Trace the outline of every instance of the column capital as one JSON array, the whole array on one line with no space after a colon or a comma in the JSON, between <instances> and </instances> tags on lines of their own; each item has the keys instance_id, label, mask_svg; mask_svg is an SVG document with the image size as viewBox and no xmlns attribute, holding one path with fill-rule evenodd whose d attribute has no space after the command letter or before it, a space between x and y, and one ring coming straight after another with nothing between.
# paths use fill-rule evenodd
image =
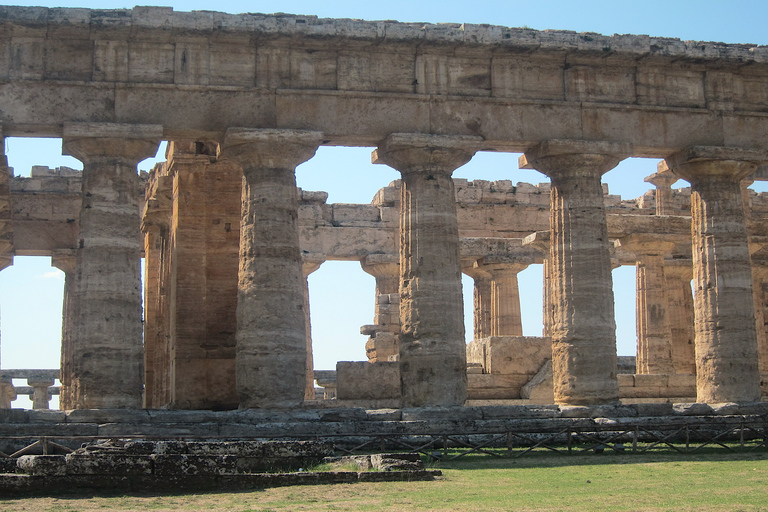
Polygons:
<instances>
[{"instance_id":1,"label":"column capital","mask_svg":"<svg viewBox=\"0 0 768 512\"><path fill-rule=\"evenodd\" d=\"M323 132L314 131L281 129L257 129L237 127L232 127L227 129L222 145L221 154L223 158L234 160L245 169L255 168L294 169L299 165L313 157L317 149L323 142Z\"/></svg>"},{"instance_id":2,"label":"column capital","mask_svg":"<svg viewBox=\"0 0 768 512\"><path fill-rule=\"evenodd\" d=\"M484 270L490 273L492 277L496 275L507 273L517 274L529 267L533 263L513 258L506 259L500 258L482 258L475 263L475 266Z\"/></svg>"},{"instance_id":3,"label":"column capital","mask_svg":"<svg viewBox=\"0 0 768 512\"><path fill-rule=\"evenodd\" d=\"M552 178L562 174L575 177L583 175L594 176L597 172L599 176L612 169L622 160L632 155L633 151L631 144L605 141L563 140L545 140L539 144L528 149L519 159L519 168L524 169L534 169Z\"/></svg>"},{"instance_id":4,"label":"column capital","mask_svg":"<svg viewBox=\"0 0 768 512\"><path fill-rule=\"evenodd\" d=\"M760 165L768 162L768 151L763 151L729 147L707 146L694 146L685 149L666 158L665 163L676 175L692 183L706 179L720 181L738 182L755 172Z\"/></svg>"},{"instance_id":5,"label":"column capital","mask_svg":"<svg viewBox=\"0 0 768 512\"><path fill-rule=\"evenodd\" d=\"M2 254L4 255L0 255L0 271L1 271L10 266L13 265L14 257L12 254Z\"/></svg>"},{"instance_id":6,"label":"column capital","mask_svg":"<svg viewBox=\"0 0 768 512\"><path fill-rule=\"evenodd\" d=\"M450 174L457 168L467 163L480 148L483 141L482 137L468 136L449 136L426 134L393 133L386 138L372 154L372 164L385 164L403 173L428 172L446 172Z\"/></svg>"},{"instance_id":7,"label":"column capital","mask_svg":"<svg viewBox=\"0 0 768 512\"><path fill-rule=\"evenodd\" d=\"M159 125L148 125L105 123L66 123L63 129L62 146L63 154L75 157L84 163L96 161L119 159L126 163L134 166L144 159L155 156L158 147L163 135L163 127Z\"/></svg>"},{"instance_id":8,"label":"column capital","mask_svg":"<svg viewBox=\"0 0 768 512\"><path fill-rule=\"evenodd\" d=\"M54 249L51 253L51 265L65 273L65 274L74 273L76 269L76 249Z\"/></svg>"},{"instance_id":9,"label":"column capital","mask_svg":"<svg viewBox=\"0 0 768 512\"><path fill-rule=\"evenodd\" d=\"M549 230L545 231L537 231L523 238L522 245L533 248L543 254L546 259L549 255L551 240L551 234Z\"/></svg>"},{"instance_id":10,"label":"column capital","mask_svg":"<svg viewBox=\"0 0 768 512\"><path fill-rule=\"evenodd\" d=\"M320 266L327 260L323 255L314 253L302 253L302 268L303 274L305 278L320 268Z\"/></svg>"},{"instance_id":11,"label":"column capital","mask_svg":"<svg viewBox=\"0 0 768 512\"><path fill-rule=\"evenodd\" d=\"M398 276L400 263L399 255L395 254L369 254L363 258L360 262L362 270L375 277Z\"/></svg>"},{"instance_id":12,"label":"column capital","mask_svg":"<svg viewBox=\"0 0 768 512\"><path fill-rule=\"evenodd\" d=\"M644 182L650 183L660 189L670 189L673 184L677 182L680 178L672 172L664 161L661 161L657 166L657 172L644 178Z\"/></svg>"}]
</instances>

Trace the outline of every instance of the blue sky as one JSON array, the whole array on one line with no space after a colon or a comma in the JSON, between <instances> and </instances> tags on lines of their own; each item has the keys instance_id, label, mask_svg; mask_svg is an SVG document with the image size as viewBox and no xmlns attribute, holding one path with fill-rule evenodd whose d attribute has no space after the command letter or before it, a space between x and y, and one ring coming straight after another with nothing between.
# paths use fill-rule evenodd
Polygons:
<instances>
[{"instance_id":1,"label":"blue sky","mask_svg":"<svg viewBox=\"0 0 768 512\"><path fill-rule=\"evenodd\" d=\"M354 1L251 1L222 0L215 2L189 1L163 1L177 11L214 10L229 12L281 12L329 17L440 23L480 23L519 27L597 32L604 34L642 34L691 40L768 44L765 22L768 18L768 1L668 1L648 0L641 2L579 1L403 1L370 2ZM3 368L56 368L59 360L61 292L64 276L51 267L47 257L17 258L14 266L0 272L0 325ZM359 334L359 326L373 322L373 278L364 273L355 262L328 262L310 277L311 299L316 369L332 369L336 360L363 360L365 338ZM321 148L316 157L296 170L299 186L308 190L327 190L330 202L369 203L377 189L397 178L397 173L387 167L370 165L370 148ZM32 165L81 167L78 161L60 155L60 140L17 139L6 140L6 152L17 175L28 174ZM468 164L454 173L455 177L496 180L503 179L535 183L548 181L542 174L517 169L517 154L479 154ZM634 306L634 268L626 267L614 271L619 355L633 355L635 339ZM655 170L656 161L634 159L626 161L605 176L612 193L628 198L637 197L649 188L642 178ZM541 271L535 265L520 275L525 335L541 335ZM123 8L131 6L120 1L20 2L14 5L58 7ZM471 279L465 279L465 301L468 309L467 331L471 333ZM146 160L139 168L148 169L154 164Z\"/></svg>"}]
</instances>

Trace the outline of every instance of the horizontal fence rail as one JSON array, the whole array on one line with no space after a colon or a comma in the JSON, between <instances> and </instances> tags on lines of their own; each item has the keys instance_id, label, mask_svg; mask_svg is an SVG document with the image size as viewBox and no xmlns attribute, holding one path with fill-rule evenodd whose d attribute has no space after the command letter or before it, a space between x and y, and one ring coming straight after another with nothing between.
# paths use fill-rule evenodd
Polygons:
<instances>
[{"instance_id":1,"label":"horizontal fence rail","mask_svg":"<svg viewBox=\"0 0 768 512\"><path fill-rule=\"evenodd\" d=\"M563 455L594 454L609 452L632 454L663 450L684 454L695 453L707 448L730 452L768 451L768 420L743 420L717 423L711 421L678 425L660 423L656 426L633 424L582 427L572 426L524 431L510 429L494 432L475 431L464 433L373 433L356 435L344 434L266 436L238 436L236 440L315 440L332 441L338 453L347 455L401 451L420 454L432 460L453 460L470 455L483 455L500 458L515 458L537 453L548 452ZM129 434L121 436L0 436L0 458L15 458L28 454L70 453L82 444L98 440L181 440L232 441L236 438L188 435L170 436L146 436Z\"/></svg>"}]
</instances>

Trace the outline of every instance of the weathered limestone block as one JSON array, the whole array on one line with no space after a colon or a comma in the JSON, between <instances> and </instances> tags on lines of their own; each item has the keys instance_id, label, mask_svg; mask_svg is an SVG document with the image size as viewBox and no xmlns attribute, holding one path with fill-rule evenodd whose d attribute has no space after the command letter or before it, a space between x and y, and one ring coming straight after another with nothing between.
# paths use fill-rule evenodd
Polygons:
<instances>
[{"instance_id":1,"label":"weathered limestone block","mask_svg":"<svg viewBox=\"0 0 768 512\"><path fill-rule=\"evenodd\" d=\"M400 365L401 393L404 406L462 405L466 397L466 367L458 226L453 182L451 176L453 170L469 161L478 147L479 137L448 137L414 134L392 134L374 151L373 162L388 164L401 172L400 280L401 314Z\"/></svg>"},{"instance_id":2,"label":"weathered limestone block","mask_svg":"<svg viewBox=\"0 0 768 512\"><path fill-rule=\"evenodd\" d=\"M162 134L162 127L153 125L97 124L69 124L64 127L63 151L83 162L83 200L80 218L80 232L74 295L74 348L71 383L74 406L80 408L138 408L142 406L143 376L142 316L140 284L140 265L141 249L137 165L142 160L155 154Z\"/></svg>"},{"instance_id":3,"label":"weathered limestone block","mask_svg":"<svg viewBox=\"0 0 768 512\"><path fill-rule=\"evenodd\" d=\"M467 364L481 364L484 370L482 375L468 374L469 397L473 399L498 399L521 398L521 388L533 379L545 364L552 357L551 340L546 338L511 336L503 336L475 340L467 345Z\"/></svg>"},{"instance_id":4,"label":"weathered limestone block","mask_svg":"<svg viewBox=\"0 0 768 512\"><path fill-rule=\"evenodd\" d=\"M492 337L482 340L485 344L485 360L484 365L486 373L497 374L522 374L531 377L537 373L542 366L552 355L552 342L551 338L537 337L509 336Z\"/></svg>"},{"instance_id":5,"label":"weathered limestone block","mask_svg":"<svg viewBox=\"0 0 768 512\"><path fill-rule=\"evenodd\" d=\"M757 169L758 164L768 160L768 153L727 148L694 147L666 158L667 165L678 175L692 184L692 230L695 295L695 338L697 389L697 401L709 403L748 401L757 401L760 396L758 354L749 252L740 186L739 182Z\"/></svg>"},{"instance_id":6,"label":"weathered limestone block","mask_svg":"<svg viewBox=\"0 0 768 512\"><path fill-rule=\"evenodd\" d=\"M473 400L520 399L520 390L526 383L530 381L531 376L523 374L481 374L467 373L468 391L468 399Z\"/></svg>"},{"instance_id":7,"label":"weathered limestone block","mask_svg":"<svg viewBox=\"0 0 768 512\"><path fill-rule=\"evenodd\" d=\"M520 395L522 399L528 399L537 404L549 404L554 403L554 399L553 376L551 360L547 360L536 375L527 383L521 388Z\"/></svg>"},{"instance_id":8,"label":"weathered limestone block","mask_svg":"<svg viewBox=\"0 0 768 512\"><path fill-rule=\"evenodd\" d=\"M336 372L337 396L339 400L372 399L400 399L400 371L398 362L378 362L374 363L364 362L347 362L341 361L336 363Z\"/></svg>"},{"instance_id":9,"label":"weathered limestone block","mask_svg":"<svg viewBox=\"0 0 768 512\"><path fill-rule=\"evenodd\" d=\"M548 269L551 281L549 302L553 305L552 328L554 386L556 404L590 404L611 403L618 400L618 385L616 379L616 350L610 255L601 176L632 152L628 146L614 143L577 141L547 141L529 150L520 159L520 167L539 170L551 178L550 251Z\"/></svg>"},{"instance_id":10,"label":"weathered limestone block","mask_svg":"<svg viewBox=\"0 0 768 512\"><path fill-rule=\"evenodd\" d=\"M283 130L256 130L241 128L229 128L224 143L223 156L238 162L244 170L238 298L236 365L237 385L241 408L264 407L291 407L303 402L306 385L306 331L304 305L305 289L302 272L298 225L298 203L295 178L295 167L313 156L322 139L319 132Z\"/></svg>"}]
</instances>

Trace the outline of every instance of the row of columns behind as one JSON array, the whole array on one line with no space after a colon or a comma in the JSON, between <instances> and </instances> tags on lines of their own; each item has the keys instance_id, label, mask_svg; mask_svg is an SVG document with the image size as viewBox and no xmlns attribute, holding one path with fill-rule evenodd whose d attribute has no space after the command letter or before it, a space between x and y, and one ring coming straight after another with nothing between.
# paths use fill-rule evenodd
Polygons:
<instances>
[{"instance_id":1,"label":"row of columns behind","mask_svg":"<svg viewBox=\"0 0 768 512\"><path fill-rule=\"evenodd\" d=\"M144 381L141 325L140 242L136 165L156 152L163 131L159 125L71 124L64 127L63 152L83 161L83 199L79 245L65 308L72 312L73 324L65 327L62 356L62 406L68 408L141 408ZM220 157L239 163L244 174L237 307L236 383L241 408L299 406L307 393L307 326L306 283L299 244L295 167L312 157L323 140L322 133L309 131L231 128L226 132ZM389 165L401 173L400 256L400 369L403 406L463 405L467 392L459 239L452 173L482 148L482 138L392 133L373 153L373 162ZM552 338L555 402L565 404L617 403L616 352L610 253L601 176L633 153L631 147L623 143L551 140L529 149L520 159L520 166L540 171L552 179L547 291L552 310L548 328ZM739 182L768 159L765 153L726 148L694 147L665 159L672 170L692 184L697 400L705 402L754 401L761 398L749 252ZM513 286L520 268L501 278L492 266L485 269L497 286ZM659 287L659 275L642 271L644 287ZM514 305L497 306L498 317L515 314ZM660 256L659 249L647 253L649 263Z\"/></svg>"}]
</instances>

